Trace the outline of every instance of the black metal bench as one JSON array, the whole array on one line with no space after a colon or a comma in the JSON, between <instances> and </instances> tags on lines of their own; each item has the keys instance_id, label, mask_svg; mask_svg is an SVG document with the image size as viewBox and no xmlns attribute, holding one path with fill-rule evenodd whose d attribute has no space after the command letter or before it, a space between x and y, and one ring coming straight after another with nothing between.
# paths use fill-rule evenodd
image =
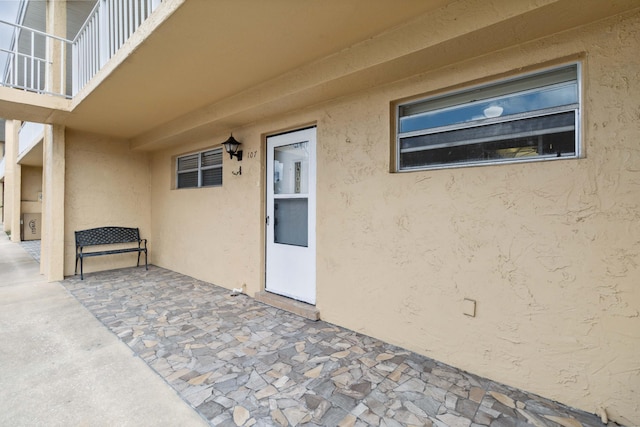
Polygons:
<instances>
[{"instance_id":1,"label":"black metal bench","mask_svg":"<svg viewBox=\"0 0 640 427\"><path fill-rule=\"evenodd\" d=\"M144 252L145 258L145 267L148 271L147 256L147 239L140 239L138 228L131 228L111 226L75 231L76 256L75 271L77 275L78 263L78 259L80 263L81 280L83 280L83 258L88 257L125 253L138 252L138 259L137 266L140 266L140 254ZM128 243L137 243L137 247L129 247L107 250L103 250L91 252L84 252L85 247L90 246L118 244L126 244Z\"/></svg>"}]
</instances>

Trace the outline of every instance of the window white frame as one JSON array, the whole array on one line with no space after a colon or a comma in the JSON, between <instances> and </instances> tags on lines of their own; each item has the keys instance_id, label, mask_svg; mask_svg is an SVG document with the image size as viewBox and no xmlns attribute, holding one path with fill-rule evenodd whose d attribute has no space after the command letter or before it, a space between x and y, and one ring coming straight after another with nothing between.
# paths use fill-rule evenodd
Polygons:
<instances>
[{"instance_id":1,"label":"window white frame","mask_svg":"<svg viewBox=\"0 0 640 427\"><path fill-rule=\"evenodd\" d=\"M222 186L223 176L222 172L223 162L223 151L221 147L180 156L176 157L175 166L175 189L196 188L218 186ZM197 177L195 181L187 182L181 184L180 179L181 175L186 176L191 173L192 176L195 171ZM207 183L205 177L205 172L219 170L214 177L214 183Z\"/></svg>"},{"instance_id":2,"label":"window white frame","mask_svg":"<svg viewBox=\"0 0 640 427\"><path fill-rule=\"evenodd\" d=\"M581 158L580 141L580 128L582 103L581 70L580 63L575 62L453 92L403 103L397 103L395 110L395 170L399 172L434 169L573 158ZM485 106L483 116L450 119L456 115L462 117L465 110L469 113ZM523 106L532 99L537 99L537 107L527 108ZM516 157L522 148L525 157ZM474 158L471 152L483 153ZM489 107L498 107L494 112ZM553 139L558 143L553 147ZM550 152L550 147L558 151Z\"/></svg>"}]
</instances>

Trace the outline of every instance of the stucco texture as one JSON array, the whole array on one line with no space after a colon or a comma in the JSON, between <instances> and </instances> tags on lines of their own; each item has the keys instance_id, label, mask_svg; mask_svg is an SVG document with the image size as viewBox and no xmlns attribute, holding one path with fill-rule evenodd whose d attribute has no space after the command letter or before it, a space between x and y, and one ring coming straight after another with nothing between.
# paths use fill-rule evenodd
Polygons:
<instances>
[{"instance_id":1,"label":"stucco texture","mask_svg":"<svg viewBox=\"0 0 640 427\"><path fill-rule=\"evenodd\" d=\"M21 213L42 213L42 201L38 199L38 194L42 192L42 167L25 166L21 166Z\"/></svg>"},{"instance_id":2,"label":"stucco texture","mask_svg":"<svg viewBox=\"0 0 640 427\"><path fill-rule=\"evenodd\" d=\"M174 156L213 147L229 137L220 133L205 141L185 141L178 147L151 155L151 220L154 263L231 289L246 284L249 295L264 289L264 135L317 122L318 129L317 224L317 305L323 319L379 338L473 372L594 413L604 407L611 418L626 425L640 425L640 288L640 151L636 143L640 134L639 41L640 15L636 13L601 22L459 63L359 94L234 130L234 136L243 143L246 158L240 163L225 156L223 187L181 190L172 189ZM405 173L390 173L392 102L423 93L437 93L448 88L568 61L580 61L583 73L582 158ZM477 301L476 317L463 315L464 298ZM98 211L97 201L74 201L70 190L71 202ZM141 191L141 200L131 199L132 214L147 201ZM88 156L88 144L78 144L74 156ZM242 165L242 176L231 175Z\"/></svg>"},{"instance_id":3,"label":"stucco texture","mask_svg":"<svg viewBox=\"0 0 640 427\"><path fill-rule=\"evenodd\" d=\"M218 147L229 135L217 135L205 141L188 142L174 149L154 154L151 161L152 183L152 233L154 237L154 262L158 265L229 288L238 288L246 285L255 290L260 286L259 273L261 269L261 209L262 201L260 188L262 175L258 153L260 140L259 135L250 136L242 132L233 136L243 142L244 159L240 164L235 158L231 160L227 154L223 154L223 185L218 187L175 189L175 156ZM242 175L232 175L237 172L242 165ZM251 151L254 157L249 158Z\"/></svg>"},{"instance_id":4,"label":"stucco texture","mask_svg":"<svg viewBox=\"0 0 640 427\"><path fill-rule=\"evenodd\" d=\"M632 82L638 82L638 16L619 22L608 22L553 37L416 78L329 111L319 125L324 159L319 159L318 242L318 299L323 318L367 332L468 370L595 412L600 406L622 422L633 425L640 423L638 401L640 341L640 293L638 289L640 237L638 172L640 167L637 145L640 91ZM386 175L387 101L444 87L580 53L584 70L583 145L585 157L581 159ZM471 318L462 314L463 298L477 300L477 317Z\"/></svg>"},{"instance_id":5,"label":"stucco texture","mask_svg":"<svg viewBox=\"0 0 640 427\"><path fill-rule=\"evenodd\" d=\"M75 266L75 245L74 231L97 227L110 226L136 227L140 229L140 237L149 239L149 257L150 263L153 256L150 215L151 211L149 162L148 154L131 152L127 141L102 136L68 130L65 136L66 144L65 197L65 257L64 275L73 275ZM84 273L109 269L136 266L137 254L118 254L114 255L85 258Z\"/></svg>"},{"instance_id":6,"label":"stucco texture","mask_svg":"<svg viewBox=\"0 0 640 427\"><path fill-rule=\"evenodd\" d=\"M600 406L626 424L639 424L640 293L637 287L640 261L639 182L640 158L637 146L640 91L632 82L638 82L638 16L620 22L608 22L550 38L416 78L329 111L319 125L323 159L319 159L318 242L318 299L323 318L378 336L468 370L595 412ZM583 140L585 157L581 159L397 174L386 174L388 100L425 92L576 54L581 54L584 73ZM477 316L473 319L462 314L463 298L477 300Z\"/></svg>"}]
</instances>

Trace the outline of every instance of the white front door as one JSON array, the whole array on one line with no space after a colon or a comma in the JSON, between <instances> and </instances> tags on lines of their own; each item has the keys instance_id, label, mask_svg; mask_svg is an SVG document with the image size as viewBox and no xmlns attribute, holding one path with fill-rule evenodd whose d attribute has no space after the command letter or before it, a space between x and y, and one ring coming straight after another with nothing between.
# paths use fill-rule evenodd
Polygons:
<instances>
[{"instance_id":1,"label":"white front door","mask_svg":"<svg viewBox=\"0 0 640 427\"><path fill-rule=\"evenodd\" d=\"M316 276L316 237L315 233L316 215L316 127L267 137L267 188L266 201L267 205L266 260L266 290L281 295L312 304L316 302L315 282Z\"/></svg>"}]
</instances>

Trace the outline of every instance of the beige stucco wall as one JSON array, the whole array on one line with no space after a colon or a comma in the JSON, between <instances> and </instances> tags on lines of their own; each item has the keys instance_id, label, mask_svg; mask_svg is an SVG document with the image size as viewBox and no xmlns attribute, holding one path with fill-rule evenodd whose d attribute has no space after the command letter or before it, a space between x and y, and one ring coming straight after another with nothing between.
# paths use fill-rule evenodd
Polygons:
<instances>
[{"instance_id":1,"label":"beige stucco wall","mask_svg":"<svg viewBox=\"0 0 640 427\"><path fill-rule=\"evenodd\" d=\"M127 141L97 135L67 130L66 138L65 208L65 262L64 275L70 275L74 273L75 252L74 231L96 227L111 226L139 227L142 238L149 238L149 260L153 257L150 220L150 180L148 154L131 152ZM119 254L85 259L84 272L135 266L137 254Z\"/></svg>"},{"instance_id":2,"label":"beige stucco wall","mask_svg":"<svg viewBox=\"0 0 640 427\"><path fill-rule=\"evenodd\" d=\"M28 166L22 166L21 180L21 213L42 213L42 201L38 199L38 194L42 192L42 167Z\"/></svg>"},{"instance_id":3,"label":"beige stucco wall","mask_svg":"<svg viewBox=\"0 0 640 427\"><path fill-rule=\"evenodd\" d=\"M14 120L6 120L5 125L5 157L4 194L4 206L3 210L4 220L4 230L11 234L11 242L20 242L20 205L21 165L17 164L18 140L20 121Z\"/></svg>"},{"instance_id":4,"label":"beige stucco wall","mask_svg":"<svg viewBox=\"0 0 640 427\"><path fill-rule=\"evenodd\" d=\"M219 146L228 138L229 134L213 136L205 141L187 141L179 147L153 155L151 164L152 196L152 229L155 264L207 281L230 288L240 287L244 284L256 291L260 286L262 221L261 216L261 165L259 156L249 159L249 151L259 153L260 135L240 132L234 134L235 139L242 140L245 159L239 164L235 157L232 161L226 153L223 157L223 186L175 190L174 156ZM242 165L242 176L234 176L231 172L237 172Z\"/></svg>"},{"instance_id":5,"label":"beige stucco wall","mask_svg":"<svg viewBox=\"0 0 640 427\"><path fill-rule=\"evenodd\" d=\"M264 287L264 134L316 122L318 126L317 303L323 319L362 332L476 373L593 412L605 407L613 420L629 425L640 425L640 288L640 153L636 145L640 135L639 40L640 14L623 16L455 65L335 102L234 130L234 136L243 143L242 176L232 176L239 163L224 158L224 186L217 188L172 190L172 156L211 147L229 135L218 134L205 141L183 141L181 146L151 155L153 257L156 264L229 288L245 284L250 295ZM585 157L581 159L390 174L390 104L396 100L564 59L581 59L584 85L582 136ZM462 314L463 298L477 300L477 317Z\"/></svg>"},{"instance_id":6,"label":"beige stucco wall","mask_svg":"<svg viewBox=\"0 0 640 427\"><path fill-rule=\"evenodd\" d=\"M4 177L1 177L0 180L0 222L4 222L4 216L3 212L4 206ZM0 159L4 158L4 141L0 141Z\"/></svg>"}]
</instances>

